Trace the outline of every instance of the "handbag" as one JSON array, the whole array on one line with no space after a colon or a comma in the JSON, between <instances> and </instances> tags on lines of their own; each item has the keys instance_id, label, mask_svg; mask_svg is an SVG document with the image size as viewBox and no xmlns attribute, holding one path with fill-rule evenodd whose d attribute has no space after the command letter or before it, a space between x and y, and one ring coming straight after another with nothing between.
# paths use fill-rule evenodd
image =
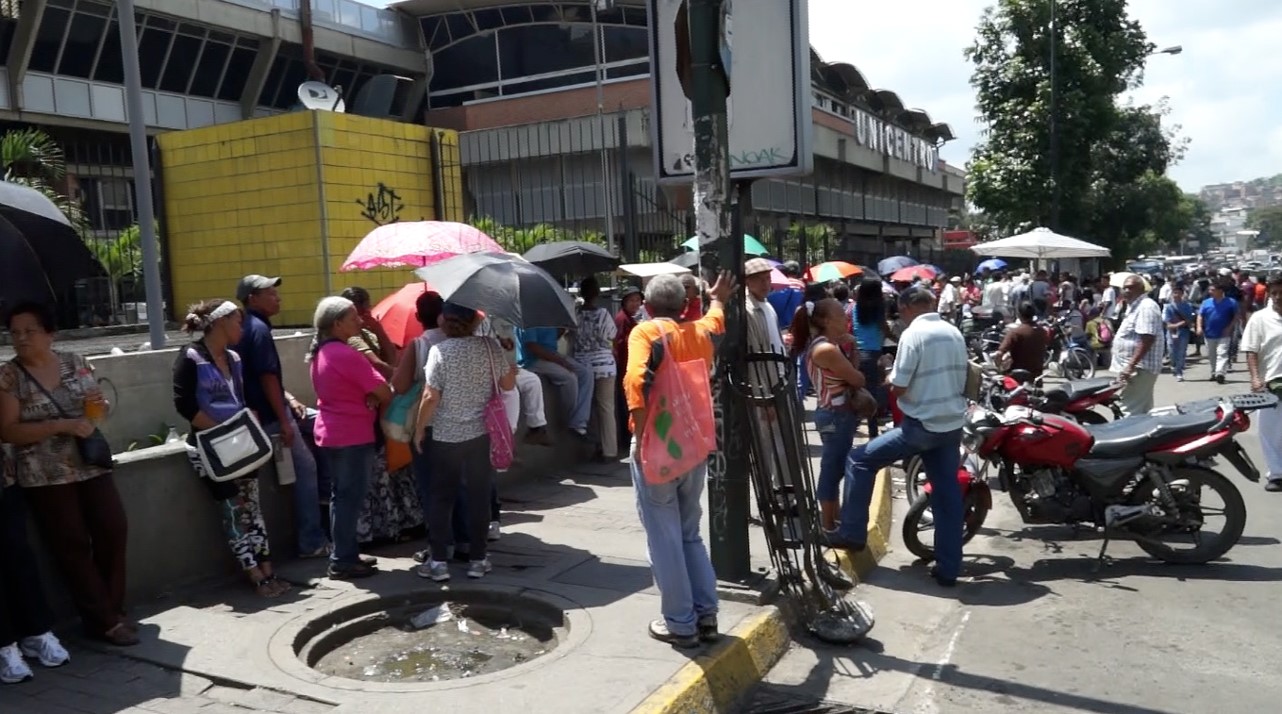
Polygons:
<instances>
[{"instance_id":1,"label":"handbag","mask_svg":"<svg viewBox=\"0 0 1282 714\"><path fill-rule=\"evenodd\" d=\"M274 457L273 443L251 410L246 408L213 427L194 433L196 447L204 473L210 480L217 482L229 481L252 473Z\"/></svg>"},{"instance_id":2,"label":"handbag","mask_svg":"<svg viewBox=\"0 0 1282 714\"><path fill-rule=\"evenodd\" d=\"M484 423L490 438L490 462L495 469L502 470L510 468L514 460L515 446L495 368L492 350L486 342L493 387L493 391L483 410Z\"/></svg>"},{"instance_id":3,"label":"handbag","mask_svg":"<svg viewBox=\"0 0 1282 714\"><path fill-rule=\"evenodd\" d=\"M393 395L381 418L381 426L382 432L388 441L409 444L413 439L424 382L417 377L423 366L419 350L420 341L416 339L412 344L416 369L415 383L406 393Z\"/></svg>"},{"instance_id":4,"label":"handbag","mask_svg":"<svg viewBox=\"0 0 1282 714\"><path fill-rule=\"evenodd\" d=\"M716 450L716 429L711 400L709 369L704 359L677 361L673 356L667 331L661 328L664 348L661 362L656 368L647 403L647 418L639 449L643 475L646 483L652 485L664 484L678 479L706 461L709 455Z\"/></svg>"},{"instance_id":5,"label":"handbag","mask_svg":"<svg viewBox=\"0 0 1282 714\"><path fill-rule=\"evenodd\" d=\"M102 468L113 468L114 464L112 450L109 443L99 429L95 428L94 432L88 437L74 437L78 453L84 465ZM30 373L19 361L13 360L30 382L36 386L49 400L63 419L76 419L66 412L49 391L37 380Z\"/></svg>"}]
</instances>

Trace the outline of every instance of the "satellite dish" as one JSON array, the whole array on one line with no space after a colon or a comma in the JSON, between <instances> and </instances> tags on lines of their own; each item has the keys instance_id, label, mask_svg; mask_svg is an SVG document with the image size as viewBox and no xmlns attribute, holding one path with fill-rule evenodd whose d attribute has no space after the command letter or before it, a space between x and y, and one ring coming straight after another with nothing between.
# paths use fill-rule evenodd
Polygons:
<instances>
[{"instance_id":1,"label":"satellite dish","mask_svg":"<svg viewBox=\"0 0 1282 714\"><path fill-rule=\"evenodd\" d=\"M340 113L345 112L345 103L339 91L322 82L316 81L306 81L299 85L297 93L300 102L305 109L312 110L332 111Z\"/></svg>"}]
</instances>

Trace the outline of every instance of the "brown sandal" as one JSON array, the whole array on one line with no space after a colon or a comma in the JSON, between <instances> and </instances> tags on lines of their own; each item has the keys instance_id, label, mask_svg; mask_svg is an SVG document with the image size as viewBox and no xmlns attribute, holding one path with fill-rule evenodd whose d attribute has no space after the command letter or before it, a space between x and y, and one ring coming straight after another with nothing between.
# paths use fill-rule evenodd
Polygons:
<instances>
[{"instance_id":1,"label":"brown sandal","mask_svg":"<svg viewBox=\"0 0 1282 714\"><path fill-rule=\"evenodd\" d=\"M115 646L122 647L137 645L140 641L137 632L125 622L120 622L101 635L103 640Z\"/></svg>"}]
</instances>

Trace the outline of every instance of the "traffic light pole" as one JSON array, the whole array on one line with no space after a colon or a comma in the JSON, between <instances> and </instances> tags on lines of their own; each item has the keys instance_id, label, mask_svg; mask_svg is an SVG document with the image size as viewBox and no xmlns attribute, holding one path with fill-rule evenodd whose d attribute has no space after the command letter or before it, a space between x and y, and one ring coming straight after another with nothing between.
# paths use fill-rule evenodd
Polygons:
<instances>
[{"instance_id":1,"label":"traffic light pole","mask_svg":"<svg viewBox=\"0 0 1282 714\"><path fill-rule=\"evenodd\" d=\"M723 0L689 0L690 82L695 149L694 204L701 255L703 246L716 242L719 268L732 271L740 280L727 309L725 334L718 348L714 406L718 436L718 449L709 460L708 479L711 558L719 580L735 582L745 581L751 574L748 538L749 475L748 450L745 440L746 415L728 380L732 369L742 374L746 351L743 284L743 242L732 223L727 104L730 80L721 58Z\"/></svg>"}]
</instances>

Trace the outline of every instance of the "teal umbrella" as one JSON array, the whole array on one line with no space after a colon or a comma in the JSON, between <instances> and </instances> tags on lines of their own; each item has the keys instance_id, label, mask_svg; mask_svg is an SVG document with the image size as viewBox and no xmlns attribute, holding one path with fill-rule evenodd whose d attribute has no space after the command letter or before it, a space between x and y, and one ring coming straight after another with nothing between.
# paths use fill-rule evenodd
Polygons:
<instances>
[{"instance_id":1,"label":"teal umbrella","mask_svg":"<svg viewBox=\"0 0 1282 714\"><path fill-rule=\"evenodd\" d=\"M745 254L755 256L764 256L770 252L754 237L745 233L744 238L744 250ZM695 235L681 245L687 250L695 250L699 244L699 237Z\"/></svg>"}]
</instances>

